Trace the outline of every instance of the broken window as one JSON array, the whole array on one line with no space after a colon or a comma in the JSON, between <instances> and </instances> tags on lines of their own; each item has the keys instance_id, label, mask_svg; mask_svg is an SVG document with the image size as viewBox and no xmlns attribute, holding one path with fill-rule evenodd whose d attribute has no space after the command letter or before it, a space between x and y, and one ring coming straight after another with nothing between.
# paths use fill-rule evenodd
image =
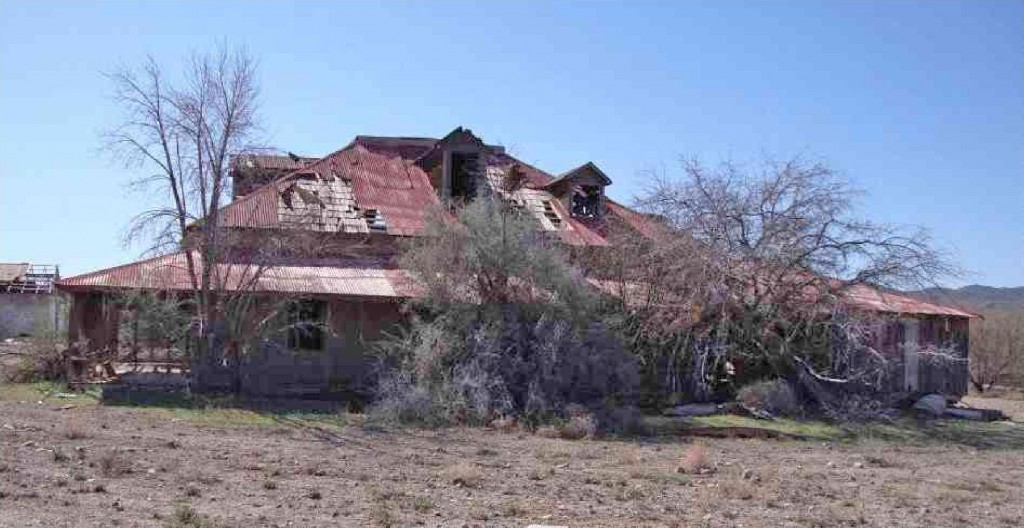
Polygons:
<instances>
[{"instance_id":1,"label":"broken window","mask_svg":"<svg viewBox=\"0 0 1024 528\"><path fill-rule=\"evenodd\" d=\"M383 213L376 209L366 209L363 214L366 221L368 229L371 231L387 231L387 225Z\"/></svg>"},{"instance_id":2,"label":"broken window","mask_svg":"<svg viewBox=\"0 0 1024 528\"><path fill-rule=\"evenodd\" d=\"M594 185L584 185L574 188L571 198L571 213L573 217L586 219L599 217L601 202L601 187Z\"/></svg>"},{"instance_id":3,"label":"broken window","mask_svg":"<svg viewBox=\"0 0 1024 528\"><path fill-rule=\"evenodd\" d=\"M324 350L326 341L327 306L325 301L312 299L294 301L289 307L288 314L288 325L287 340L288 348L292 350Z\"/></svg>"},{"instance_id":4,"label":"broken window","mask_svg":"<svg viewBox=\"0 0 1024 528\"><path fill-rule=\"evenodd\" d=\"M480 172L479 161L479 155L476 153L461 153L453 152L451 155L451 172L450 181L451 197L457 199L468 201L476 197L478 193L478 185Z\"/></svg>"}]
</instances>

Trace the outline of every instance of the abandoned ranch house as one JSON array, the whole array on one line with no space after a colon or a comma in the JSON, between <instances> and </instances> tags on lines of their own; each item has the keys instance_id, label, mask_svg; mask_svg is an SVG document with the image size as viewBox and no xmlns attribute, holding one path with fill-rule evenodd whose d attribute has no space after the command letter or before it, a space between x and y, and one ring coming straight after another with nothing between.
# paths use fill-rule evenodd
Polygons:
<instances>
[{"instance_id":1,"label":"abandoned ranch house","mask_svg":"<svg viewBox=\"0 0 1024 528\"><path fill-rule=\"evenodd\" d=\"M330 328L329 332L314 331L281 339L280 346L267 348L248 358L241 368L241 391L254 395L326 397L359 386L367 374L370 343L403 319L403 302L416 294L413 282L396 264L399 239L420 235L431 210L449 199L470 200L477 196L498 195L537 220L538 226L571 248L574 253L599 252L613 244L609 233L618 229L642 237L653 237L658 228L656 220L608 199L606 191L612 180L590 162L556 176L518 160L499 147L486 144L469 130L460 127L441 139L358 136L343 148L321 159L295 156L244 156L234 161L232 202L220 211L220 228L235 233L274 233L286 236L314 233L329 240L314 255L274 256L250 288L262 296L301 299L295 316ZM897 360L904 370L894 389L963 395L967 388L966 364L951 371L933 371L903 344L923 346L953 342L966 358L969 313L859 286L846 299L853 308L892 315L877 347ZM116 353L138 345L126 341L117 292L140 290L164 292L187 291L192 287L181 252L64 279L57 286L72 297L69 319L69 340L87 339L91 349ZM240 288L239 281L226 278L245 275L246 257L234 257L216 270L224 289ZM203 378L203 387L223 388L228 382L209 366L200 377L193 367L196 379ZM524 184L511 189L502 182L514 165Z\"/></svg>"}]
</instances>

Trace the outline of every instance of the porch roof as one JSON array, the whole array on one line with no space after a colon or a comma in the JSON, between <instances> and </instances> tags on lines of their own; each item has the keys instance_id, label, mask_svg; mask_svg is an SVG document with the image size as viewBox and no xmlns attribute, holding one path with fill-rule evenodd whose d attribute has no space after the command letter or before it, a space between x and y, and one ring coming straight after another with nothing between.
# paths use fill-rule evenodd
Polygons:
<instances>
[{"instance_id":1,"label":"porch roof","mask_svg":"<svg viewBox=\"0 0 1024 528\"><path fill-rule=\"evenodd\" d=\"M261 293L299 294L393 299L409 298L415 295L416 287L406 272L389 265L385 260L370 258L326 258L310 259L280 258L260 265L241 262L219 263L212 277L217 290L228 291L249 291ZM178 252L166 255L63 279L57 283L58 289L71 292L82 291L133 289L171 291L187 291L192 289L185 252ZM192 252L200 274L198 253Z\"/></svg>"}]
</instances>

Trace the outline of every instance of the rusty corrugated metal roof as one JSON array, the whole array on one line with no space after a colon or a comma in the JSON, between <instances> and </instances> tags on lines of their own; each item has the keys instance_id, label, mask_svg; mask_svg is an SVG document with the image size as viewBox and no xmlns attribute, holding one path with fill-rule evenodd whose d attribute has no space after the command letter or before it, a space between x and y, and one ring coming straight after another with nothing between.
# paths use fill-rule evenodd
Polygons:
<instances>
[{"instance_id":1,"label":"rusty corrugated metal roof","mask_svg":"<svg viewBox=\"0 0 1024 528\"><path fill-rule=\"evenodd\" d=\"M235 262L219 264L215 275L218 288L228 291L249 291L271 293L326 295L399 299L414 296L417 290L407 273L390 265L381 259L363 258L286 259L282 258L260 265ZM187 291L192 289L185 253L179 252L63 279L57 283L59 289L67 291L93 290L99 288ZM193 253L195 260L199 262L198 254Z\"/></svg>"},{"instance_id":2,"label":"rusty corrugated metal roof","mask_svg":"<svg viewBox=\"0 0 1024 528\"><path fill-rule=\"evenodd\" d=\"M396 156L412 161L430 151L438 141L438 139L422 137L395 137L358 135L352 143L360 145L375 153Z\"/></svg>"},{"instance_id":3,"label":"rusty corrugated metal roof","mask_svg":"<svg viewBox=\"0 0 1024 528\"><path fill-rule=\"evenodd\" d=\"M415 235L424 228L429 209L441 204L426 173L417 166L399 157L377 154L356 143L301 169L301 173L315 173L322 176L335 176L347 179L351 182L356 204L363 210L375 209L383 213L387 234L402 236ZM294 173L265 185L249 195L230 204L221 211L221 225L227 227L279 227L278 208L279 197L289 178L299 174Z\"/></svg>"},{"instance_id":4,"label":"rusty corrugated metal roof","mask_svg":"<svg viewBox=\"0 0 1024 528\"><path fill-rule=\"evenodd\" d=\"M884 313L901 314L940 315L956 317L977 318L976 314L957 308L924 301L903 295L884 291L862 284L855 285L844 291L844 301L849 305L860 309Z\"/></svg>"},{"instance_id":5,"label":"rusty corrugated metal roof","mask_svg":"<svg viewBox=\"0 0 1024 528\"><path fill-rule=\"evenodd\" d=\"M382 214L386 234L398 236L418 235L425 226L429 211L441 204L426 172L412 161L433 148L439 140L420 137L392 137L358 136L348 146L268 184L226 206L221 212L220 225L227 227L280 227L278 201L287 181L302 174L315 173L321 176L337 176L350 180L355 204L363 211L374 209ZM556 233L565 243L578 246L609 246L604 234L606 226L601 222L582 222L572 217L559 201L553 198L549 201L567 225ZM526 178L528 187L537 189L555 180L554 176L507 154L501 147L490 147L492 151L488 164L505 165L517 164ZM646 235L657 229L649 219L609 200L608 214L624 219L626 225ZM281 157L267 156L268 163Z\"/></svg>"}]
</instances>

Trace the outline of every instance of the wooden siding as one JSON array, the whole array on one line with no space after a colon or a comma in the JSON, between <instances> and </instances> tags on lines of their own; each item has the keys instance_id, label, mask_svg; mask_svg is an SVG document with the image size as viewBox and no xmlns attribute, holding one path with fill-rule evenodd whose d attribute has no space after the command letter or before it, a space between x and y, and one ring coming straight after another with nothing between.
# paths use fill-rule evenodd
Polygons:
<instances>
[{"instance_id":1,"label":"wooden siding","mask_svg":"<svg viewBox=\"0 0 1024 528\"><path fill-rule=\"evenodd\" d=\"M950 346L963 360L958 362L940 361L926 353L919 357L917 393L940 393L957 397L965 395L968 389L968 341L969 319L965 317L927 316L914 317L918 322L918 346L923 349ZM889 389L893 392L906 392L908 385L904 372L904 325L897 318L884 323L876 337L876 349L883 353L890 362L889 381Z\"/></svg>"}]
</instances>

